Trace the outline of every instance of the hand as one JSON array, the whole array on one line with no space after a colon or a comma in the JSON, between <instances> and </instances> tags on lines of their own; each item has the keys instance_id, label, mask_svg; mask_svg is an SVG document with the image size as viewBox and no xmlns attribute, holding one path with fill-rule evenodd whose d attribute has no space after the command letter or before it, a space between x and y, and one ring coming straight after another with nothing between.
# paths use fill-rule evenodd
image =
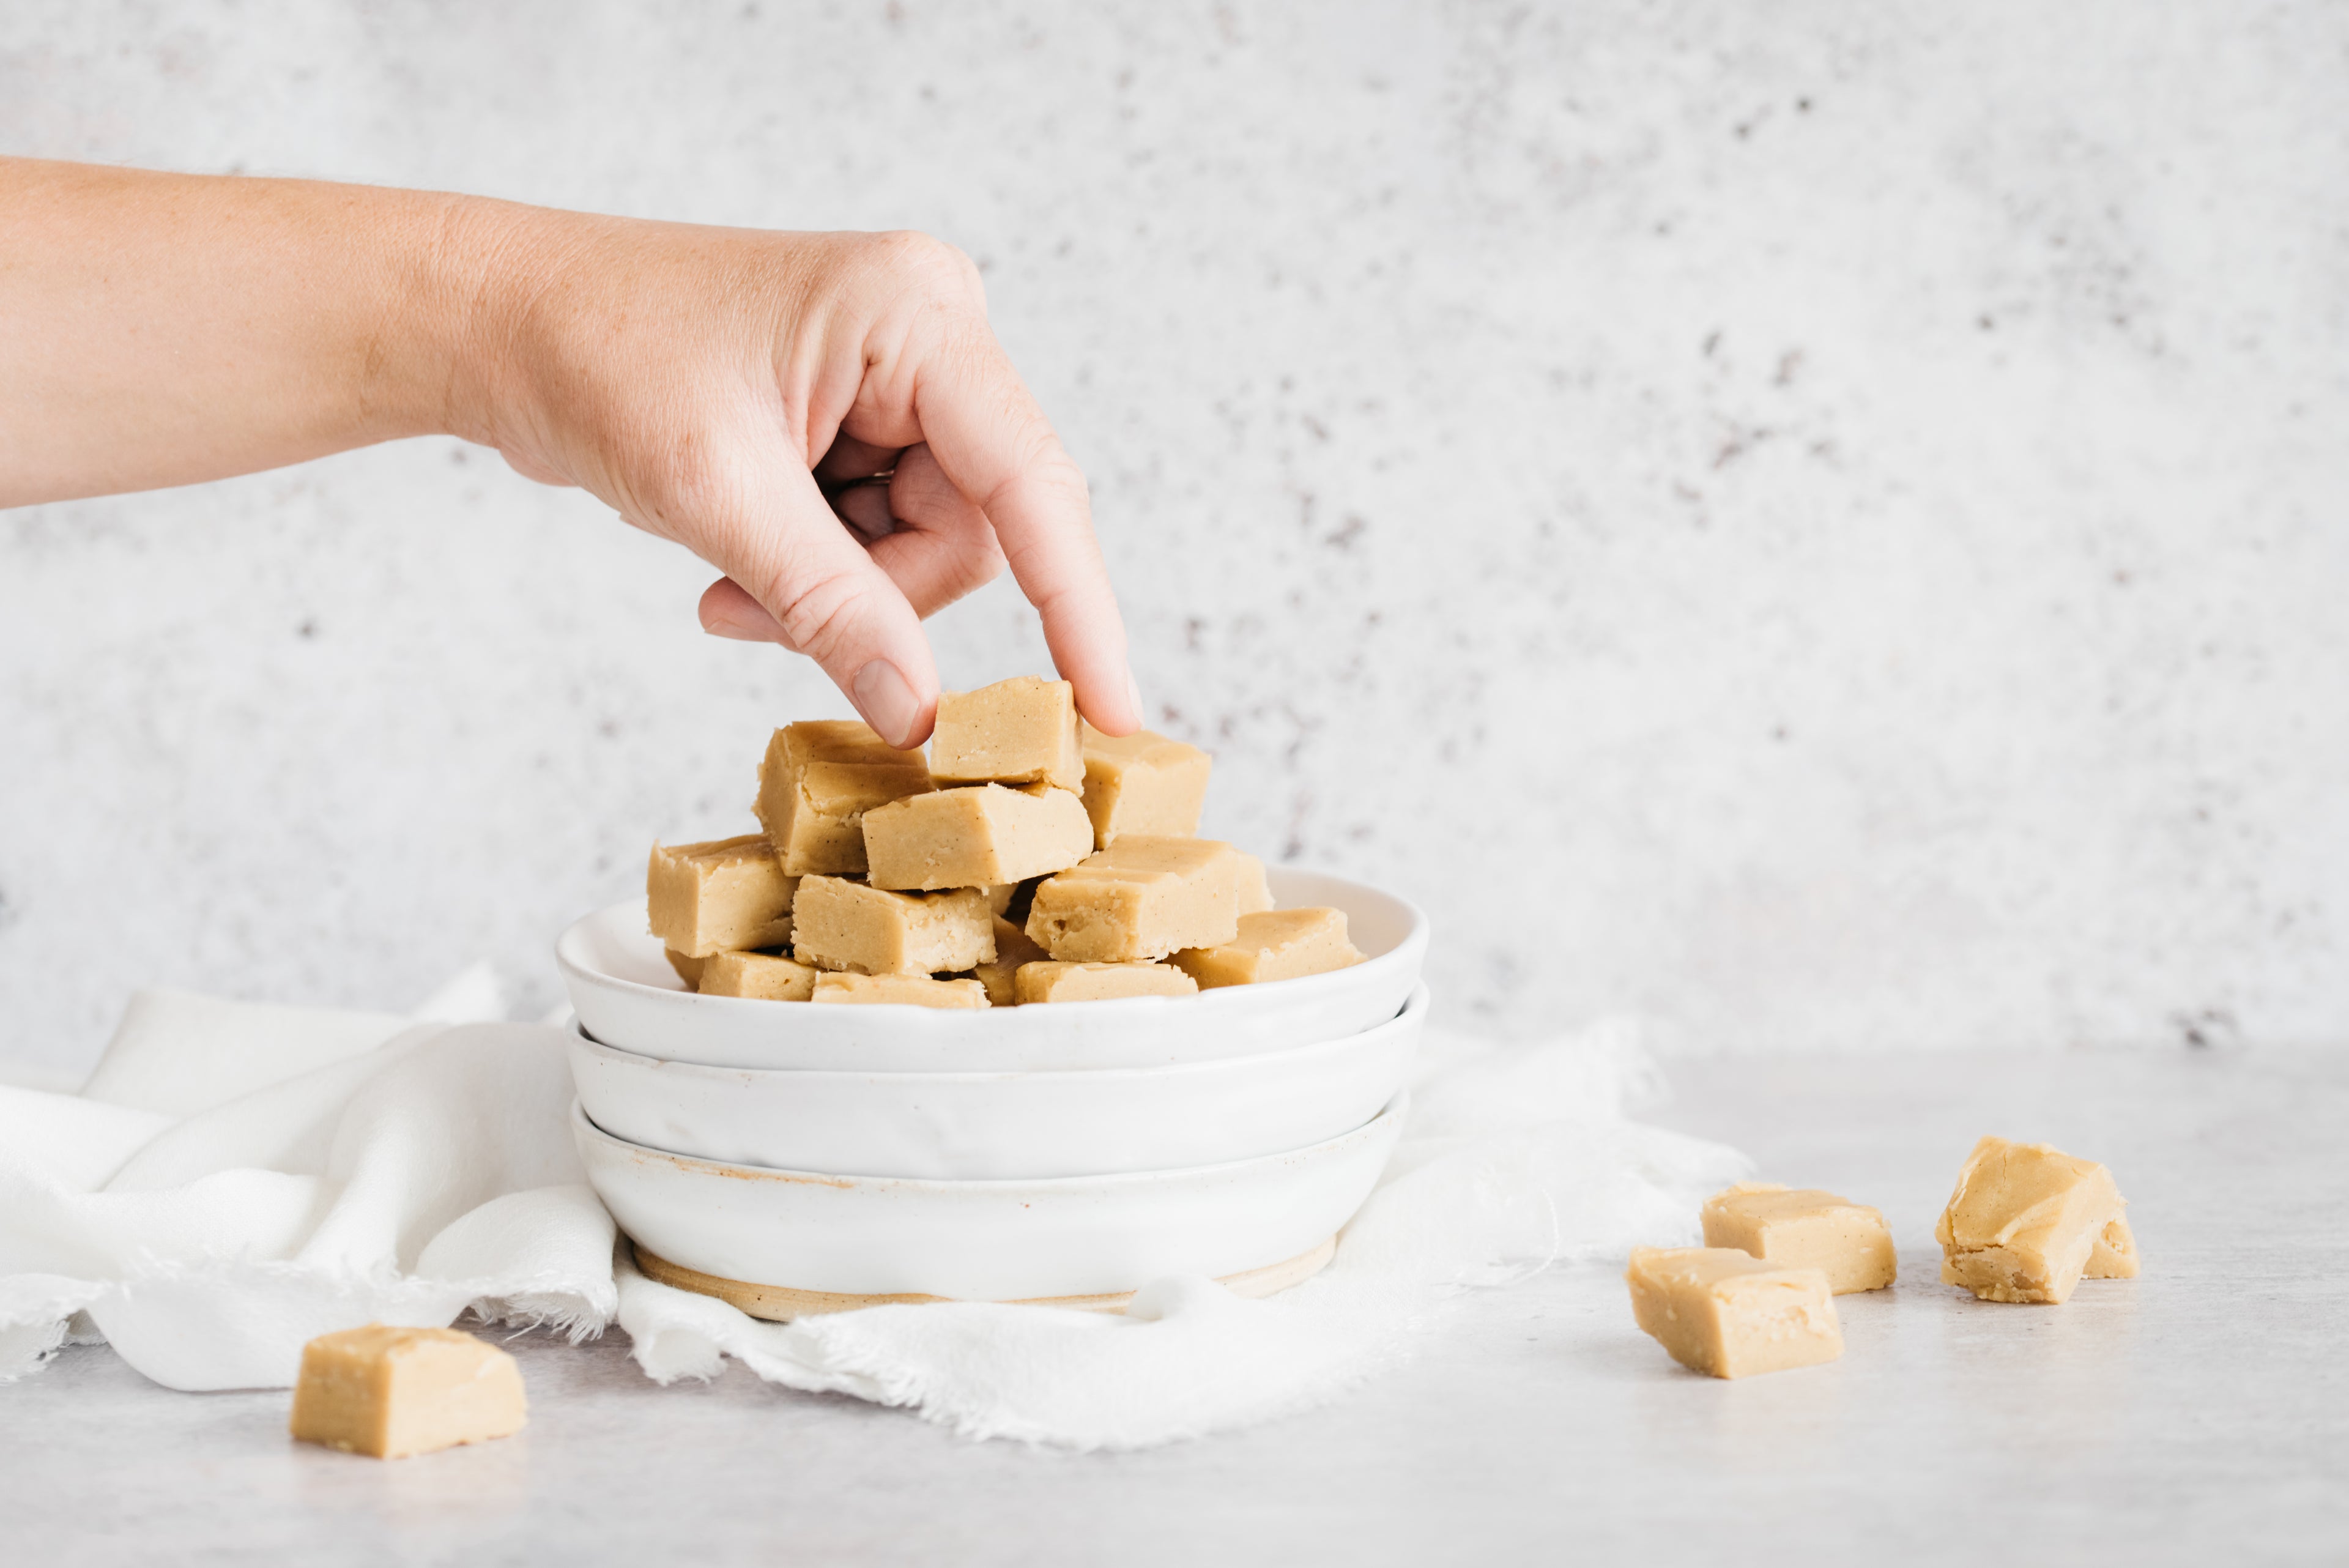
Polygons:
<instances>
[{"instance_id":1,"label":"hand","mask_svg":"<svg viewBox=\"0 0 2349 1568\"><path fill-rule=\"evenodd\" d=\"M978 272L958 251L918 234L794 234L688 227L502 208L491 219L514 227L487 247L501 261L473 344L479 376L460 432L498 447L522 473L589 489L635 525L684 545L727 574L702 598L702 625L717 635L777 642L814 658L890 743L912 746L929 734L939 682L919 620L991 579L1008 560L1087 717L1105 732L1126 733L1141 724L1122 625L1092 529L1086 484L988 328Z\"/></svg>"}]
</instances>

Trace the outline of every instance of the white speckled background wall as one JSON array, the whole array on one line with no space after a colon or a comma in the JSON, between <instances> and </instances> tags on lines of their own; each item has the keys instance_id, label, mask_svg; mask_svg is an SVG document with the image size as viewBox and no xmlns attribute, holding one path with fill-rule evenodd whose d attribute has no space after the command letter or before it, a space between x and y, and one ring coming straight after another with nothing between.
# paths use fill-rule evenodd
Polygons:
<instances>
[{"instance_id":1,"label":"white speckled background wall","mask_svg":"<svg viewBox=\"0 0 2349 1568\"><path fill-rule=\"evenodd\" d=\"M1679 1049L2349 1041L2349 11L2326 4L1209 5L156 4L18 0L0 14L0 151L459 188L551 203L750 225L927 228L979 258L1000 332L1089 472L1159 726L1217 752L1213 832L1404 888L1439 921L1433 978L1451 1017L1516 1033L1630 1010ZM701 566L478 452L431 441L202 488L0 514L0 1062L68 1079L92 1061L131 986L154 981L286 1000L402 1007L476 954L493 957L533 1013L556 999L548 940L571 916L635 888L649 837L739 830L767 727L839 704L809 666L697 631ZM949 681L973 684L1043 662L1025 607L999 587L934 623Z\"/></svg>"}]
</instances>

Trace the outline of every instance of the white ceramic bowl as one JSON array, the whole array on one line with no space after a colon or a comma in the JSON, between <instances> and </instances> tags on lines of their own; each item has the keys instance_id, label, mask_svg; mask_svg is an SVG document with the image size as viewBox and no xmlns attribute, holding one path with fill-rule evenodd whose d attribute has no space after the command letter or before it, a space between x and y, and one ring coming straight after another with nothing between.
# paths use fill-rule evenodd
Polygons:
<instances>
[{"instance_id":1,"label":"white ceramic bowl","mask_svg":"<svg viewBox=\"0 0 2349 1568\"><path fill-rule=\"evenodd\" d=\"M579 1023L591 1039L636 1054L716 1066L865 1073L923 1072L990 1073L1155 1066L1233 1057L1339 1038L1394 1019L1416 985L1428 936L1425 918L1411 903L1358 882L1286 867L1269 868L1270 888L1281 907L1331 905L1347 913L1351 939L1368 961L1333 973L1176 997L1147 997L975 1011L932 1010L907 1005L813 1006L688 993L668 966L660 943L647 933L643 899L616 904L576 921L558 940L555 952Z\"/></svg>"},{"instance_id":2,"label":"white ceramic bowl","mask_svg":"<svg viewBox=\"0 0 2349 1568\"><path fill-rule=\"evenodd\" d=\"M1048 1179L1219 1164L1312 1145L1364 1124L1402 1088L1429 1007L1423 984L1393 1020L1332 1041L1230 1058L1163 1067L1001 1074L849 1073L750 1070L662 1061L601 1044L574 1028L569 1051L579 1099L592 1123L626 1141L688 1157L779 1168L942 1180Z\"/></svg>"},{"instance_id":3,"label":"white ceramic bowl","mask_svg":"<svg viewBox=\"0 0 2349 1568\"><path fill-rule=\"evenodd\" d=\"M695 1159L644 1147L598 1129L574 1102L573 1134L593 1185L625 1234L662 1259L725 1281L845 1294L925 1294L961 1300L1013 1301L1124 1293L1166 1274L1234 1275L1296 1258L1324 1243L1362 1205L1389 1158L1408 1106L1401 1096L1367 1124L1312 1147L1244 1161L1185 1169L1028 1181L927 1181L812 1174Z\"/></svg>"}]
</instances>

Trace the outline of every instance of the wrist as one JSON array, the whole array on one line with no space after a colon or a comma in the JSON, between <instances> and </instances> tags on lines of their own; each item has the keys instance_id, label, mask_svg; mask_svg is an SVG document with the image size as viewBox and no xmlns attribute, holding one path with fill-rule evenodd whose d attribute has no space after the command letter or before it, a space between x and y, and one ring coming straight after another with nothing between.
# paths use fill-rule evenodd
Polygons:
<instances>
[{"instance_id":1,"label":"wrist","mask_svg":"<svg viewBox=\"0 0 2349 1568\"><path fill-rule=\"evenodd\" d=\"M422 216L411 250L397 334L405 349L388 398L403 405L418 433L447 434L486 446L502 446L528 393L521 369L520 338L530 300L545 275L537 220L556 216L518 204L462 196L443 196Z\"/></svg>"}]
</instances>

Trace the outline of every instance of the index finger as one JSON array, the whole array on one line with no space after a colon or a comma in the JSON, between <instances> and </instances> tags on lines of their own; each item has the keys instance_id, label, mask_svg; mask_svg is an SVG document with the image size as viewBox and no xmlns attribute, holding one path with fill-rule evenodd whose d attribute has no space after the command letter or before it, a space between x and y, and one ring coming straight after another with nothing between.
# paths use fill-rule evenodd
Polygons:
<instances>
[{"instance_id":1,"label":"index finger","mask_svg":"<svg viewBox=\"0 0 2349 1568\"><path fill-rule=\"evenodd\" d=\"M1074 685L1079 707L1096 728L1110 735L1129 734L1142 726L1142 704L1128 662L1126 636L1092 525L1086 483L985 324L965 318L946 328L915 370L914 411L932 453L952 483L988 516L1019 587L1038 610L1056 669Z\"/></svg>"}]
</instances>

